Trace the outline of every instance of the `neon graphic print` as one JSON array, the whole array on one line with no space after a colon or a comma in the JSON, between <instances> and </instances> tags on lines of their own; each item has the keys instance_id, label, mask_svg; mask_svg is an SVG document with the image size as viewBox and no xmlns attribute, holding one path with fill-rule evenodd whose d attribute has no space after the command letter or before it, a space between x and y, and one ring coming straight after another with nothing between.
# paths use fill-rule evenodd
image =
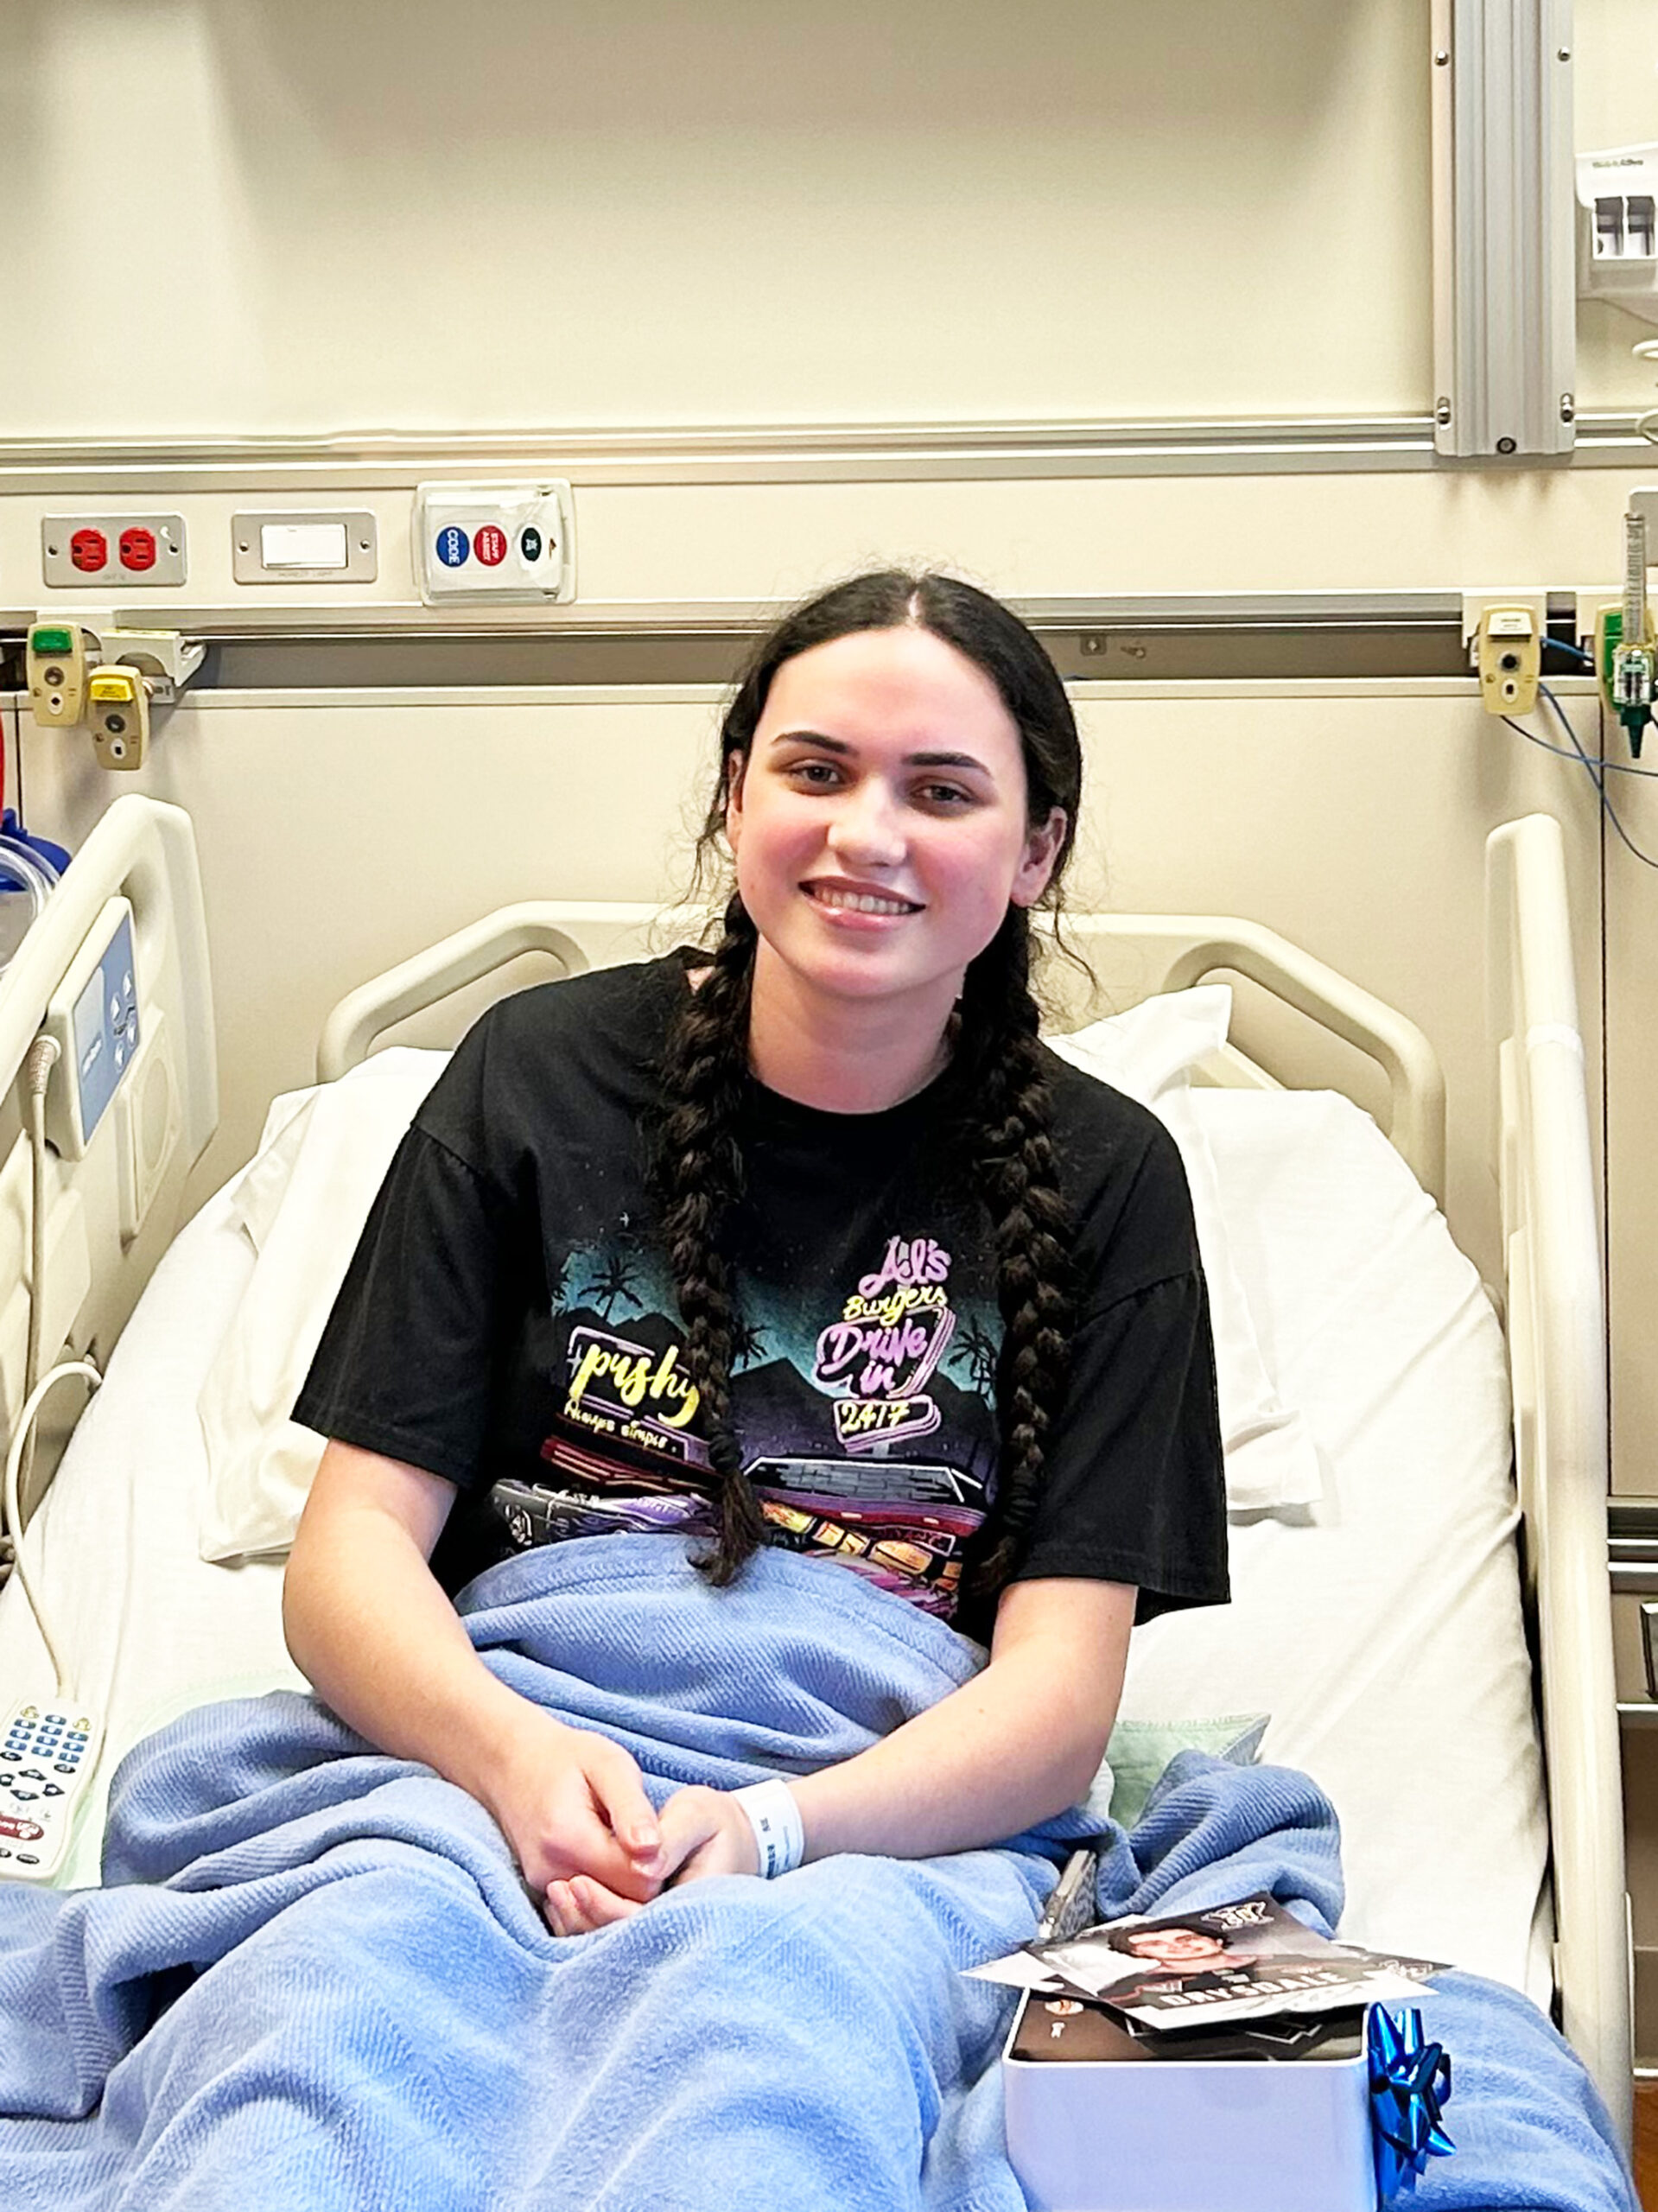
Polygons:
<instances>
[{"instance_id":1,"label":"neon graphic print","mask_svg":"<svg viewBox=\"0 0 1658 2212\"><path fill-rule=\"evenodd\" d=\"M838 1563L927 1611L950 1616L968 1546L993 1497L997 1447L993 1393L1000 1332L994 1307L952 1286L953 1253L936 1236L886 1236L860 1251L855 1242L820 1274L793 1255L786 1269L736 1283L730 1420L772 1543ZM672 1287L659 1254L636 1231L581 1245L549 1268L551 1294L530 1370L536 1471L497 1480L493 1498L518 1547L613 1533L677 1533L706 1540L715 1530L711 1461Z\"/></svg>"},{"instance_id":2,"label":"neon graphic print","mask_svg":"<svg viewBox=\"0 0 1658 2212\"><path fill-rule=\"evenodd\" d=\"M837 1440L848 1452L868 1452L900 1439L928 1434L940 1425L940 1408L924 1387L943 1357L956 1327L956 1317L946 1295L950 1255L931 1237L891 1238L880 1268L861 1278L839 1319L819 1335L810 1379L835 1400L834 1418Z\"/></svg>"}]
</instances>

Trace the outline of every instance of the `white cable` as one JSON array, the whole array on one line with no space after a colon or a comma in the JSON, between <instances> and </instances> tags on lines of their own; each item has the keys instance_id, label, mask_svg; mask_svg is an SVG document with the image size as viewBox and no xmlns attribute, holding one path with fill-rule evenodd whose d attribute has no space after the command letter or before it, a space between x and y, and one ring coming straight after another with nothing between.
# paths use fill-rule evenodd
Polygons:
<instances>
[{"instance_id":1,"label":"white cable","mask_svg":"<svg viewBox=\"0 0 1658 2212\"><path fill-rule=\"evenodd\" d=\"M6 1524L15 1531L14 1572L33 1613L54 1670L57 1695L68 1696L69 1688L39 1594L30 1582L25 1555L25 1535L19 1510L18 1487L19 1468L41 1404L55 1384L72 1376L83 1376L97 1389L104 1378L90 1360L74 1360L59 1363L42 1376L25 1400L6 1455L3 1480L3 1509Z\"/></svg>"},{"instance_id":2,"label":"white cable","mask_svg":"<svg viewBox=\"0 0 1658 2212\"><path fill-rule=\"evenodd\" d=\"M45 1306L46 1234L48 1200L46 1165L45 1096L51 1069L60 1057L58 1039L45 1033L35 1038L23 1062L24 1089L28 1098L31 1162L30 1272L24 1391L26 1400L39 1379ZM22 1459L20 1487L27 1491L33 1462L32 1430ZM21 1542L21 1528L9 1516L4 1525L13 1527L16 1542Z\"/></svg>"}]
</instances>

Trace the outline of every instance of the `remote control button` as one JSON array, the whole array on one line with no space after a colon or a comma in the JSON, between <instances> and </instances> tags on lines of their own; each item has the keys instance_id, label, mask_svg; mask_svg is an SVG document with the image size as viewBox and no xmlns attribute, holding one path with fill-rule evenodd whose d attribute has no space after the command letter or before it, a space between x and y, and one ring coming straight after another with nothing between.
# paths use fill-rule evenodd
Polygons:
<instances>
[{"instance_id":1,"label":"remote control button","mask_svg":"<svg viewBox=\"0 0 1658 2212\"><path fill-rule=\"evenodd\" d=\"M54 1770L57 1773L73 1776L77 1770L75 1763L57 1763ZM0 1777L0 1782L3 1781L6 1777Z\"/></svg>"},{"instance_id":2,"label":"remote control button","mask_svg":"<svg viewBox=\"0 0 1658 2212\"><path fill-rule=\"evenodd\" d=\"M41 1795L45 1797L61 1797L64 1794L61 1785L48 1782L44 1786Z\"/></svg>"},{"instance_id":3,"label":"remote control button","mask_svg":"<svg viewBox=\"0 0 1658 2212\"><path fill-rule=\"evenodd\" d=\"M35 1791L16 1789L10 1792L15 1800L19 1802L35 1801L40 1794Z\"/></svg>"},{"instance_id":4,"label":"remote control button","mask_svg":"<svg viewBox=\"0 0 1658 2212\"><path fill-rule=\"evenodd\" d=\"M20 1865L35 1866L41 1863L38 1855L26 1853L18 1853L17 1860Z\"/></svg>"},{"instance_id":5,"label":"remote control button","mask_svg":"<svg viewBox=\"0 0 1658 2212\"><path fill-rule=\"evenodd\" d=\"M12 1855L10 1847L0 1847L0 1859L10 1859Z\"/></svg>"},{"instance_id":6,"label":"remote control button","mask_svg":"<svg viewBox=\"0 0 1658 2212\"><path fill-rule=\"evenodd\" d=\"M28 1780L41 1781L44 1779L43 1774L38 1770L29 1768L19 1770L22 1779Z\"/></svg>"}]
</instances>

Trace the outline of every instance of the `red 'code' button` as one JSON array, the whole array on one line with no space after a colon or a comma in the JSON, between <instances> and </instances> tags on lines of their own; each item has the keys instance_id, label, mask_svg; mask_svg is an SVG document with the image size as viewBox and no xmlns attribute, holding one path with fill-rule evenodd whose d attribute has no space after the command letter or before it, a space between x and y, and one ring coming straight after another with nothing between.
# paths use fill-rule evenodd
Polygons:
<instances>
[{"instance_id":1,"label":"red 'code' button","mask_svg":"<svg viewBox=\"0 0 1658 2212\"><path fill-rule=\"evenodd\" d=\"M154 567L157 556L156 539L153 531L142 526L135 526L124 531L118 542L122 564L130 569L143 572Z\"/></svg>"},{"instance_id":2,"label":"red 'code' button","mask_svg":"<svg viewBox=\"0 0 1658 2212\"><path fill-rule=\"evenodd\" d=\"M508 549L508 539L504 531L497 525L486 524L477 529L473 537L473 552L476 558L486 565L492 566L499 564L505 558Z\"/></svg>"}]
</instances>

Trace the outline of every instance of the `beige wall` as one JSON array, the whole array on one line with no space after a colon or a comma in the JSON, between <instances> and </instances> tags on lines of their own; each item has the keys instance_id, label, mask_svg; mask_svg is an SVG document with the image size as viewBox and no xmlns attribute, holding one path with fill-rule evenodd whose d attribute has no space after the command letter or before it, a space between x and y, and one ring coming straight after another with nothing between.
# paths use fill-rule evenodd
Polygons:
<instances>
[{"instance_id":1,"label":"beige wall","mask_svg":"<svg viewBox=\"0 0 1658 2212\"><path fill-rule=\"evenodd\" d=\"M118 379L95 350L39 334L10 354L0 435L293 430L337 427L1309 412L1420 408L1426 397L1427 92L1417 5L1374 0L1187 0L1177 15L1090 0L734 0L690 8L669 0L10 0L0 15L0 78L8 93L0 175L16 290L46 301L72 271L136 270ZM164 159L118 162L106 106L65 95L98 86L118 97Z\"/></svg>"},{"instance_id":2,"label":"beige wall","mask_svg":"<svg viewBox=\"0 0 1658 2212\"><path fill-rule=\"evenodd\" d=\"M0 177L10 298L0 436L242 434L360 427L1368 414L1429 406L1428 11L1425 0L1187 0L1173 11L1089 0L734 0L690 8L666 0L9 0L0 13ZM1577 0L1580 144L1648 136L1658 26L1647 0ZM1632 401L1653 386L1629 361L1627 319L1598 308L1586 316L1580 395L1588 405Z\"/></svg>"}]
</instances>

